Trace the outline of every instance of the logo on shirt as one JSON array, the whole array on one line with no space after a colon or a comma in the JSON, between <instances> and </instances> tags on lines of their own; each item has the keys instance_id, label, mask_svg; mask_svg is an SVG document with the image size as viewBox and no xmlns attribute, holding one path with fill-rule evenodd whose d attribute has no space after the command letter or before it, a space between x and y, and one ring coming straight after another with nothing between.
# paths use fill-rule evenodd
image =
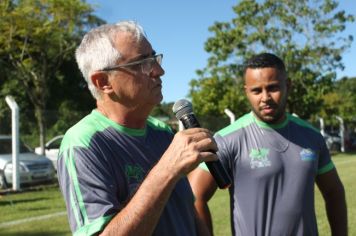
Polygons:
<instances>
[{"instance_id":1,"label":"logo on shirt","mask_svg":"<svg viewBox=\"0 0 356 236\"><path fill-rule=\"evenodd\" d=\"M306 161L315 161L317 157L316 153L311 149L309 148L305 149L302 149L302 151L300 153L301 160Z\"/></svg>"},{"instance_id":2,"label":"logo on shirt","mask_svg":"<svg viewBox=\"0 0 356 236\"><path fill-rule=\"evenodd\" d=\"M260 168L264 167L271 166L270 160L268 158L269 149L265 148L260 148L256 149L251 149L250 153L249 155L251 159L250 164L251 169Z\"/></svg>"},{"instance_id":3,"label":"logo on shirt","mask_svg":"<svg viewBox=\"0 0 356 236\"><path fill-rule=\"evenodd\" d=\"M126 165L125 168L125 173L128 179L134 178L137 181L141 181L143 179L144 175L144 171L140 166L130 165Z\"/></svg>"}]
</instances>

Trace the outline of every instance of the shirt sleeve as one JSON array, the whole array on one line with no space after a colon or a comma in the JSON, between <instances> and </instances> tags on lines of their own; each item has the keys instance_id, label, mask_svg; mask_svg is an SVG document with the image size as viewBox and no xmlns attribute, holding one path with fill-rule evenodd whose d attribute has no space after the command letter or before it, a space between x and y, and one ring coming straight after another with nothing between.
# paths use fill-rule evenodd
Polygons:
<instances>
[{"instance_id":1,"label":"shirt sleeve","mask_svg":"<svg viewBox=\"0 0 356 236\"><path fill-rule=\"evenodd\" d=\"M114 183L115 179L110 172L111 169L103 157L97 152L87 147L70 147L61 152L58 161L58 177L63 195L65 199L70 226L74 235L91 235L96 233L102 231L105 226L119 210L120 206L117 195L117 184Z\"/></svg>"},{"instance_id":2,"label":"shirt sleeve","mask_svg":"<svg viewBox=\"0 0 356 236\"><path fill-rule=\"evenodd\" d=\"M331 170L335 167L331 159L329 151L323 138L321 136L321 148L319 156L318 167L318 171L317 173L318 175L323 174Z\"/></svg>"}]
</instances>

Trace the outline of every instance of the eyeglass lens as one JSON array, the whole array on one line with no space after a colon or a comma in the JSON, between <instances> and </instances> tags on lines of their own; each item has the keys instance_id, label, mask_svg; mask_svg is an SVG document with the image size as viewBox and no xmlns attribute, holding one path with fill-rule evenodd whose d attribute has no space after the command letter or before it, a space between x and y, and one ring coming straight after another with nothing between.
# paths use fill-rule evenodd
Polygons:
<instances>
[{"instance_id":1,"label":"eyeglass lens","mask_svg":"<svg viewBox=\"0 0 356 236\"><path fill-rule=\"evenodd\" d=\"M141 68L143 73L148 74L152 72L154 64L157 63L160 65L161 65L162 61L162 55L157 55L153 57L145 61L146 62L141 64Z\"/></svg>"}]
</instances>

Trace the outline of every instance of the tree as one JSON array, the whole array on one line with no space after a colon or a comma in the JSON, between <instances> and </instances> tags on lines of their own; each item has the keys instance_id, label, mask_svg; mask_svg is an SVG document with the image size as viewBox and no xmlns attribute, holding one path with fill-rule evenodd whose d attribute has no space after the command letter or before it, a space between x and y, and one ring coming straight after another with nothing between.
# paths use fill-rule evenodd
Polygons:
<instances>
[{"instance_id":1,"label":"tree","mask_svg":"<svg viewBox=\"0 0 356 236\"><path fill-rule=\"evenodd\" d=\"M159 119L167 124L172 128L173 132L175 132L179 130L178 120L176 118L173 112L172 108L174 103L173 102L169 102L169 103L164 102L160 104L154 107L155 108L151 111L150 115Z\"/></svg>"},{"instance_id":2,"label":"tree","mask_svg":"<svg viewBox=\"0 0 356 236\"><path fill-rule=\"evenodd\" d=\"M48 103L50 85L56 81L63 79L61 72L59 69L64 62L73 58L74 50L83 34L90 26L102 23L104 22L91 14L93 10L90 5L79 0L35 0L31 1L25 0L5 0L0 3L0 48L1 64L6 65L8 73L4 80L6 85L12 92L17 88L21 87L25 91L26 95L34 109L40 136L40 144L44 153L45 133L46 121L44 113Z\"/></svg>"},{"instance_id":3,"label":"tree","mask_svg":"<svg viewBox=\"0 0 356 236\"><path fill-rule=\"evenodd\" d=\"M212 116L222 116L224 108L228 108L240 116L247 111L248 107L243 93L242 68L243 62L252 55L263 52L270 52L274 53L284 60L293 86L288 103L289 112L296 113L303 118L307 118L318 111L322 105L322 96L331 89L336 76L335 69L343 69L342 54L349 46L353 39L351 35L346 37L341 34L345 28L347 23L353 21L354 17L342 11L337 11L337 2L330 0L321 1L317 0L310 1L306 0L297 1L285 0L278 1L270 0L261 1L249 0L241 0L233 9L237 16L229 22L217 22L208 29L214 34L205 42L205 49L210 55L206 68L197 71L198 78L190 81L190 95L196 111L199 115Z\"/></svg>"},{"instance_id":4,"label":"tree","mask_svg":"<svg viewBox=\"0 0 356 236\"><path fill-rule=\"evenodd\" d=\"M324 104L321 110L320 115L322 117L329 123L336 125L338 123L335 118L336 115L341 116L344 120L345 124L349 126L356 127L356 77L351 78L345 77L336 82L334 90L328 93L323 96Z\"/></svg>"},{"instance_id":5,"label":"tree","mask_svg":"<svg viewBox=\"0 0 356 236\"><path fill-rule=\"evenodd\" d=\"M168 119L173 119L175 117L173 111L172 112L173 102L169 102L169 103L164 102L154 107L154 109L152 110L150 115L156 117L164 117Z\"/></svg>"}]
</instances>

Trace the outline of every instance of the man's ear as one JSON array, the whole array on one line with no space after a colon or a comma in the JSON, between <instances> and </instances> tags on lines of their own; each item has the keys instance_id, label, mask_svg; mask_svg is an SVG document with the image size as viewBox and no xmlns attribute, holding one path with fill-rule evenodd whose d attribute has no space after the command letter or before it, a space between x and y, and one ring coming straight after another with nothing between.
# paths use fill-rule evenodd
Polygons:
<instances>
[{"instance_id":1,"label":"man's ear","mask_svg":"<svg viewBox=\"0 0 356 236\"><path fill-rule=\"evenodd\" d=\"M107 94L112 92L113 91L112 86L110 82L108 74L104 72L94 72L91 76L91 78L90 78L95 87L100 91Z\"/></svg>"}]
</instances>

